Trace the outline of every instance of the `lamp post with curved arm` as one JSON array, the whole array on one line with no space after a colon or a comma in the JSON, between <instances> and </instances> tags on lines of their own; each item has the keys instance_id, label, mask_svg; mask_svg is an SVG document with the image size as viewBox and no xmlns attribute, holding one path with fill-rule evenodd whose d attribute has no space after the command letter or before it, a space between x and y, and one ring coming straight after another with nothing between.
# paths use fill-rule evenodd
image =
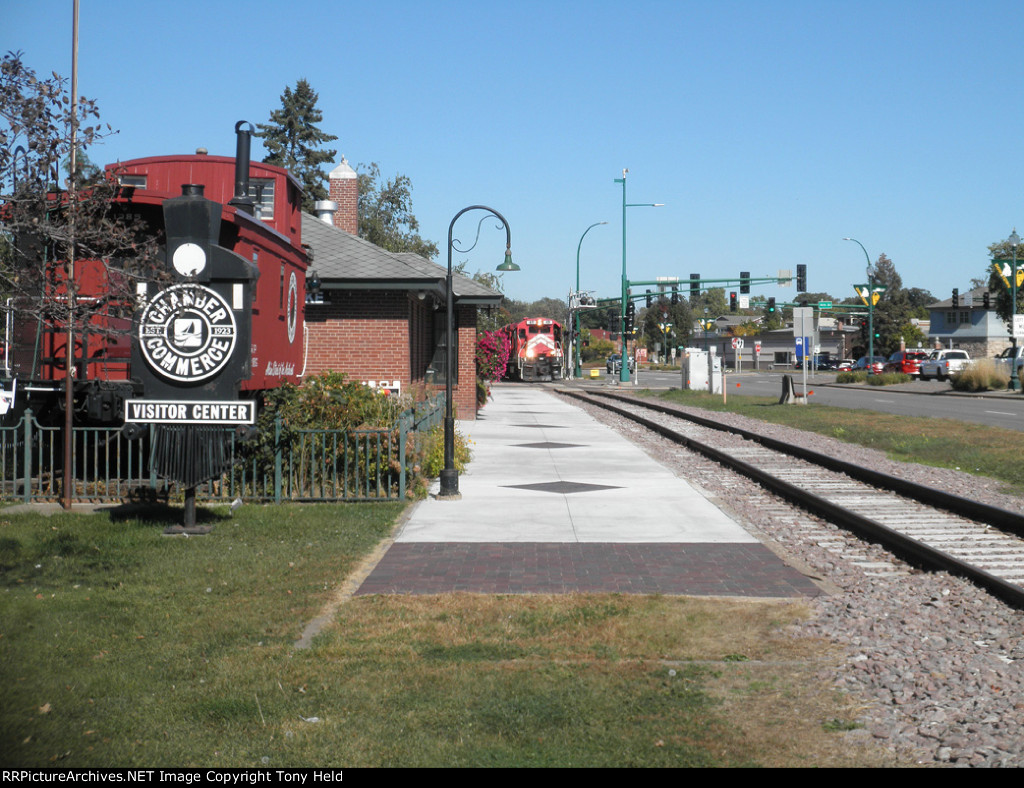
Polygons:
<instances>
[{"instance_id":1,"label":"lamp post with curved arm","mask_svg":"<svg viewBox=\"0 0 1024 788\"><path fill-rule=\"evenodd\" d=\"M867 263L867 267L866 271L868 292L867 299L869 322L869 348L867 368L869 376L873 369L874 358L873 349L873 340L874 336L873 327L874 284L871 272L871 263L870 258L863 245L857 240L846 236L843 240L855 242L860 246L865 255Z\"/></svg>"},{"instance_id":2,"label":"lamp post with curved arm","mask_svg":"<svg viewBox=\"0 0 1024 788\"><path fill-rule=\"evenodd\" d=\"M453 399L453 367L454 305L452 254L457 239L452 238L455 222L464 214L473 210L483 210L488 212L490 216L499 220L506 231L506 248L504 262L495 269L502 272L520 270L519 266L512 262L510 247L511 243L510 231L506 220L498 211L483 205L472 205L461 210L453 218L450 224L448 236L448 244L446 288L446 338L445 357L446 375L445 379L446 401L446 410L444 422L444 468L440 474L440 487L437 499L442 500L454 500L460 498L458 482L458 473L454 461L455 453ZM458 249L462 254L471 251L479 240L479 232L483 222L490 217L486 216L478 224L476 241L468 249Z\"/></svg>"},{"instance_id":3,"label":"lamp post with curved arm","mask_svg":"<svg viewBox=\"0 0 1024 788\"><path fill-rule=\"evenodd\" d=\"M616 183L622 183L622 264L621 287L621 312L620 316L621 346L620 383L629 383L630 379L625 324L628 295L628 283L626 265L626 208L631 207L664 207L662 203L626 203L626 177L629 169L622 169L622 179L614 179Z\"/></svg>"},{"instance_id":4,"label":"lamp post with curved arm","mask_svg":"<svg viewBox=\"0 0 1024 788\"><path fill-rule=\"evenodd\" d=\"M574 377L578 379L582 377L582 372L580 352L580 325L579 310L577 309L575 316L575 362ZM576 291L578 295L580 291L580 252L583 240L589 231L595 227L601 225L607 225L608 221L602 221L590 225L584 232L579 241L577 252L576 279Z\"/></svg>"},{"instance_id":5,"label":"lamp post with curved arm","mask_svg":"<svg viewBox=\"0 0 1024 788\"><path fill-rule=\"evenodd\" d=\"M1013 251L1013 264L1010 275L1011 283L1011 343L1013 350L1011 360L1010 380L1008 386L1009 391L1018 391L1021 387L1018 371L1017 352L1016 316L1017 312L1017 249L1021 241L1014 227L1014 229L1008 241Z\"/></svg>"}]
</instances>

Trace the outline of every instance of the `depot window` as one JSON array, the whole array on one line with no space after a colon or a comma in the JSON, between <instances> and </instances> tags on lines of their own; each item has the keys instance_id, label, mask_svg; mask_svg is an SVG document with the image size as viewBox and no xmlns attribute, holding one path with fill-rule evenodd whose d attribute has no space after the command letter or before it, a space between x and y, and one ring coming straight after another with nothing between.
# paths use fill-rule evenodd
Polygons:
<instances>
[{"instance_id":1,"label":"depot window","mask_svg":"<svg viewBox=\"0 0 1024 788\"><path fill-rule=\"evenodd\" d=\"M446 373L446 355L447 351L446 342L447 335L446 312L440 311L434 313L434 352L427 370L433 370L435 384L444 384ZM453 344L452 385L458 385L458 327L457 322L453 327Z\"/></svg>"},{"instance_id":2,"label":"depot window","mask_svg":"<svg viewBox=\"0 0 1024 788\"><path fill-rule=\"evenodd\" d=\"M272 220L274 217L274 189L275 185L273 179L251 178L249 186L249 197L254 200L255 206L258 210L258 217L264 220Z\"/></svg>"}]
</instances>

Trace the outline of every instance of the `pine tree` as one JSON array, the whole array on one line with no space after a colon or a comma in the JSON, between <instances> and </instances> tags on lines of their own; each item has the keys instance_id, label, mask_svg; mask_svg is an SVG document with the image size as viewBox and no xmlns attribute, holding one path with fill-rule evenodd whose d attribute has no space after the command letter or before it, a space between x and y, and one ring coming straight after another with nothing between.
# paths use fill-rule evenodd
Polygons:
<instances>
[{"instance_id":1,"label":"pine tree","mask_svg":"<svg viewBox=\"0 0 1024 788\"><path fill-rule=\"evenodd\" d=\"M312 213L316 201L326 199L329 193L324 185L326 175L319 166L333 161L338 151L319 149L324 144L336 140L336 136L324 133L316 126L323 120L322 112L316 107L318 96L305 79L299 79L294 90L286 86L281 98L282 108L272 111L268 124L257 124L258 130L255 136L262 138L264 146L268 153L262 162L287 168L301 182L304 192L303 209Z\"/></svg>"}]
</instances>

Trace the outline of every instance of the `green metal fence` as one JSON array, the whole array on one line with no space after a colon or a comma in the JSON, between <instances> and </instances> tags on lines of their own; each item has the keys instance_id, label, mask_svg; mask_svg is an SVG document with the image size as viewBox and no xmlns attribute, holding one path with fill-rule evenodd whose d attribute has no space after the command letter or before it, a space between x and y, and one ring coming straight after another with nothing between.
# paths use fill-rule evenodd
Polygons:
<instances>
[{"instance_id":1,"label":"green metal fence","mask_svg":"<svg viewBox=\"0 0 1024 788\"><path fill-rule=\"evenodd\" d=\"M290 429L277 418L272 441L265 438L258 449L238 441L235 430L228 428L232 471L197 488L197 497L207 500L308 501L371 501L404 499L412 476L416 435L443 422L444 395L438 395L401 414L394 429L349 430ZM74 501L122 501L140 497L163 497L177 494L177 485L158 478L151 468L152 429L133 439L126 438L119 428L75 427L72 472ZM15 427L0 427L0 491L4 500L53 501L63 496L63 429L40 425L29 409Z\"/></svg>"}]
</instances>

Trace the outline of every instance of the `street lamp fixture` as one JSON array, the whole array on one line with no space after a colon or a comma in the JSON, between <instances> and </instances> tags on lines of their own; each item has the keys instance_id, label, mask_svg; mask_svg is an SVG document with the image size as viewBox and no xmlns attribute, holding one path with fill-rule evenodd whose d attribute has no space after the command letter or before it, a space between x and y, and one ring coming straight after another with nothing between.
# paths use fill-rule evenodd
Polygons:
<instances>
[{"instance_id":1,"label":"street lamp fixture","mask_svg":"<svg viewBox=\"0 0 1024 788\"><path fill-rule=\"evenodd\" d=\"M580 352L580 323L579 310L577 309L575 316L575 362L574 377L578 379L582 377L582 372ZM577 252L576 279L576 289L577 295L580 291L580 252L583 240L589 231L597 226L609 224L606 220L590 225L584 232L579 241Z\"/></svg>"},{"instance_id":2,"label":"street lamp fixture","mask_svg":"<svg viewBox=\"0 0 1024 788\"><path fill-rule=\"evenodd\" d=\"M867 368L869 376L872 373L874 360L873 343L874 334L873 325L874 289L874 283L870 258L863 245L857 240L846 236L843 241L851 241L857 243L861 248L864 253L867 263L866 273L867 281L867 299L869 323L868 325L869 343L869 348Z\"/></svg>"},{"instance_id":3,"label":"street lamp fixture","mask_svg":"<svg viewBox=\"0 0 1024 788\"><path fill-rule=\"evenodd\" d=\"M454 306L452 252L455 248L461 253L467 253L474 248L479 240L481 226L487 218L495 218L502 223L497 227L506 229L506 249L503 263L495 269L502 272L521 270L512 260L510 248L511 244L510 230L504 217L494 209L481 205L472 205L461 210L453 218L450 224L448 236L448 264L446 282L446 336L445 359L446 375L445 379L446 405L444 424L444 468L440 474L440 487L437 500L456 500L460 498L458 482L458 474L454 460L455 452L453 400L453 368ZM453 233L455 222L464 214L473 210L483 210L488 212L488 216L483 217L478 225L476 238L473 244L466 249L456 248Z\"/></svg>"},{"instance_id":4,"label":"street lamp fixture","mask_svg":"<svg viewBox=\"0 0 1024 788\"><path fill-rule=\"evenodd\" d=\"M629 169L622 169L622 179L614 179L616 183L622 183L622 263L621 286L621 310L620 317L621 345L620 384L630 382L625 324L626 311L628 296L628 283L626 265L626 207L664 207L663 203L635 203L631 204L626 202L626 177Z\"/></svg>"}]
</instances>

